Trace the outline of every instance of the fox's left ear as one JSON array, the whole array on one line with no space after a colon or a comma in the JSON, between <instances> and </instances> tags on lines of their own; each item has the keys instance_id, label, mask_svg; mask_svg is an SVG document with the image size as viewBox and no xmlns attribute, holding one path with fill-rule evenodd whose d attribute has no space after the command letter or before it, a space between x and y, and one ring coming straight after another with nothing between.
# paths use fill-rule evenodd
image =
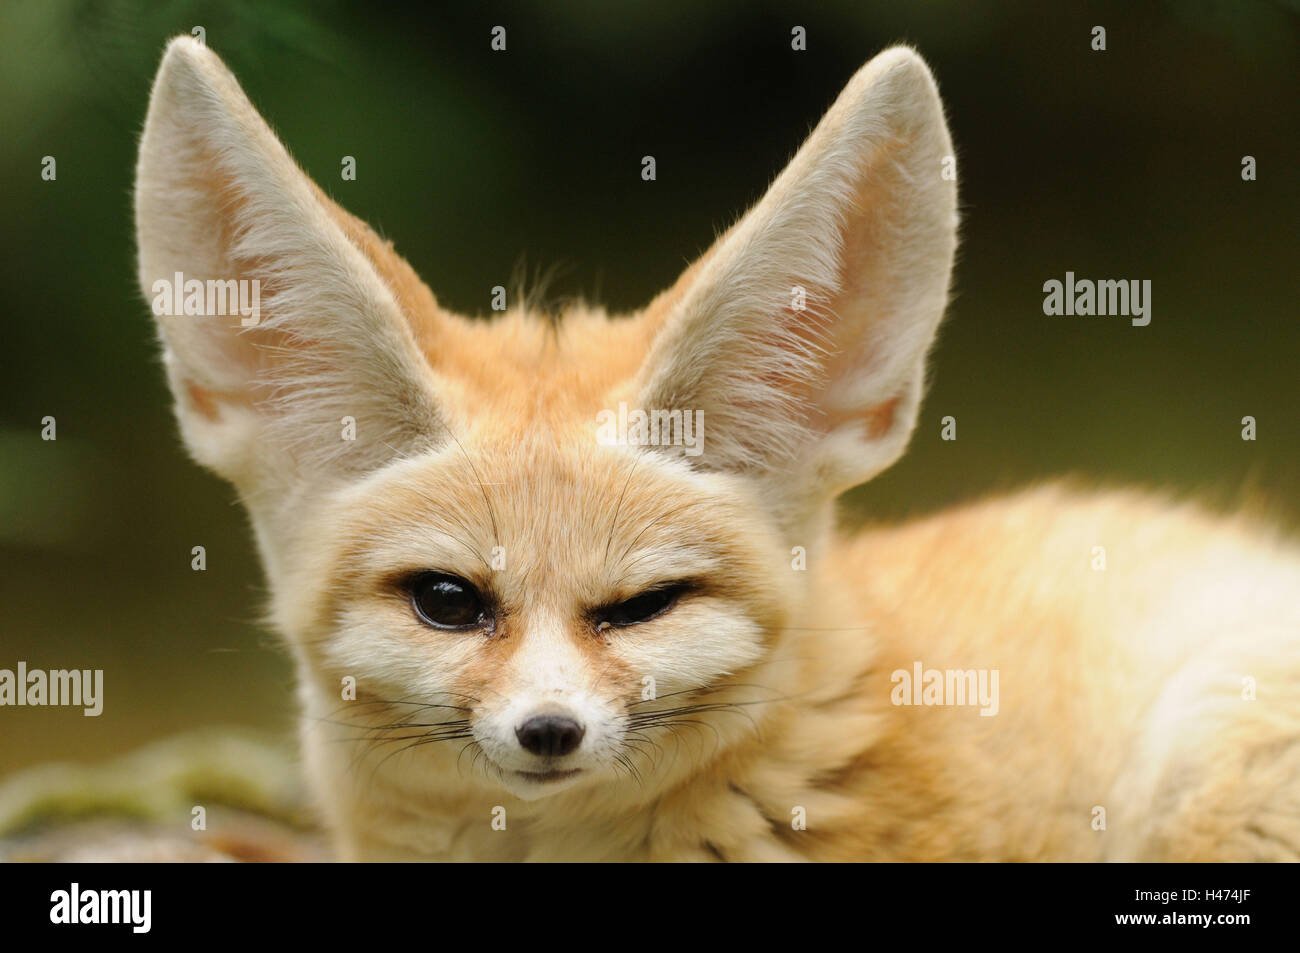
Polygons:
<instances>
[{"instance_id":1,"label":"fox's left ear","mask_svg":"<svg viewBox=\"0 0 1300 953\"><path fill-rule=\"evenodd\" d=\"M870 478L900 457L916 421L928 351L945 307L956 243L957 214L952 149L935 83L925 63L909 48L895 48L881 53L860 70L759 204L721 239L666 297L664 322L635 384L635 398L643 409L703 410L702 454L695 462L708 468L776 475L785 492L823 500Z\"/></svg>"}]
</instances>

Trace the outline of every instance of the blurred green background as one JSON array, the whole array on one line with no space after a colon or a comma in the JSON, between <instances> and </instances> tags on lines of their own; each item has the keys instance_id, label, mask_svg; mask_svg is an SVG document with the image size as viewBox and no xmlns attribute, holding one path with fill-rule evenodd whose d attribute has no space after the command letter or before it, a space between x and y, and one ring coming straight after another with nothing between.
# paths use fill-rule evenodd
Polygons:
<instances>
[{"instance_id":1,"label":"blurred green background","mask_svg":"<svg viewBox=\"0 0 1300 953\"><path fill-rule=\"evenodd\" d=\"M938 74L959 151L964 223L955 301L938 349L921 427L905 461L848 500L854 513L890 519L1056 474L1174 489L1229 507L1247 491L1272 499L1284 526L1296 526L1300 470L1297 138L1300 19L1295 2L1007 3L584 2L423 4L52 2L0 5L3 369L0 379L0 667L104 668L107 703L99 719L66 709L0 709L0 775L38 760L99 758L179 730L217 722L292 731L291 675L286 655L257 621L262 585L242 513L226 486L187 461L177 440L145 301L135 285L130 187L151 77L166 38L199 25L307 171L345 206L390 236L449 308L486 313L491 286L554 269L550 300L581 295L622 311L645 303L762 191L857 67L893 41L916 44ZM1044 317L1041 285L1072 270L1080 277L1151 279L1152 324L1134 329L1125 318ZM640 181L640 156L657 156L658 181ZM958 442L940 442L940 418L957 417ZM489 50L489 31L507 26L508 52ZM1257 157L1258 182L1240 180L1241 156ZM1240 418L1258 418L1258 442L1240 440ZM341 156L357 157L357 181L340 181ZM808 51L790 50L792 26L807 27ZM1107 27L1107 52L1090 50L1092 26ZM192 546L207 547L207 571L190 570ZM40 440L40 420L57 417L57 442ZM57 180L40 179L43 156L57 158Z\"/></svg>"}]
</instances>

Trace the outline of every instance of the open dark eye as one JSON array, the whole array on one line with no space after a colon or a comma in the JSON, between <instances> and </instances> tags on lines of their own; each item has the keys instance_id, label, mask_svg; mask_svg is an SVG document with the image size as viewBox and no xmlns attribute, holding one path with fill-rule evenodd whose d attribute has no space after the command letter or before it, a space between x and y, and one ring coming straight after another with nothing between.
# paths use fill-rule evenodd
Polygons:
<instances>
[{"instance_id":1,"label":"open dark eye","mask_svg":"<svg viewBox=\"0 0 1300 953\"><path fill-rule=\"evenodd\" d=\"M676 603L687 587L685 583L676 583L653 588L624 601L603 607L596 612L597 621L607 622L614 626L629 626L650 620L664 613Z\"/></svg>"},{"instance_id":2,"label":"open dark eye","mask_svg":"<svg viewBox=\"0 0 1300 953\"><path fill-rule=\"evenodd\" d=\"M410 585L412 605L418 617L427 624L439 628L456 629L482 625L487 621L487 611L484 601L474 586L466 580L447 574L429 572L417 576Z\"/></svg>"}]
</instances>

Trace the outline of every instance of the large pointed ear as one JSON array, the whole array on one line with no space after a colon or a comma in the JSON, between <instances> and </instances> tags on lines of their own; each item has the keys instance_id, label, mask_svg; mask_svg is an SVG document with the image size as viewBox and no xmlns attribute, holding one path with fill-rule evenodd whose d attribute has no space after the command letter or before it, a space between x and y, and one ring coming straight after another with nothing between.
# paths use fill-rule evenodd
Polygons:
<instances>
[{"instance_id":1,"label":"large pointed ear","mask_svg":"<svg viewBox=\"0 0 1300 953\"><path fill-rule=\"evenodd\" d=\"M643 410L703 411L701 452L695 466L776 476L783 493L821 501L877 474L901 455L917 417L926 357L946 303L956 241L956 195L951 144L934 80L924 62L911 49L895 48L879 54L856 75L764 198L698 262L666 297L664 322L634 385L634 398Z\"/></svg>"},{"instance_id":2,"label":"large pointed ear","mask_svg":"<svg viewBox=\"0 0 1300 953\"><path fill-rule=\"evenodd\" d=\"M157 317L167 370L184 439L196 458L249 492L311 476L362 472L437 439L440 430L431 371L416 342L438 318L433 298L401 259L369 229L334 205L299 169L217 56L196 40L184 36L170 42L154 84L138 162L135 199L140 281Z\"/></svg>"}]
</instances>

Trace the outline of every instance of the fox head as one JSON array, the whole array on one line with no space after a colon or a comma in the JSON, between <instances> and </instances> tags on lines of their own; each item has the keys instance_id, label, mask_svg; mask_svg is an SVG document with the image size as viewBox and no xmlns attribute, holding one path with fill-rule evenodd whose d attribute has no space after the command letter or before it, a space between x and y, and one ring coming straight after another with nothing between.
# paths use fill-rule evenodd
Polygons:
<instances>
[{"instance_id":1,"label":"fox head","mask_svg":"<svg viewBox=\"0 0 1300 953\"><path fill-rule=\"evenodd\" d=\"M515 307L494 321L464 318L445 311L392 246L332 202L297 166L214 53L184 36L170 43L155 82L139 156L135 202L141 287L154 306L181 433L193 457L233 483L250 514L271 591L271 618L294 648L310 733L352 740L404 772L393 785L452 784L534 799L629 784L648 796L754 732L760 709L736 718L738 706L777 699L751 690L778 686L781 640L815 610L814 569L829 535L835 497L898 459L916 422L927 354L945 306L956 241L956 186L945 170L953 152L934 82L922 59L905 47L886 50L860 70L762 200L643 312L617 317L578 307L554 325ZM256 288L258 309L211 308L212 286L234 300L241 281ZM708 740L662 757L670 733L688 723ZM334 782L359 761L340 756Z\"/></svg>"}]
</instances>

